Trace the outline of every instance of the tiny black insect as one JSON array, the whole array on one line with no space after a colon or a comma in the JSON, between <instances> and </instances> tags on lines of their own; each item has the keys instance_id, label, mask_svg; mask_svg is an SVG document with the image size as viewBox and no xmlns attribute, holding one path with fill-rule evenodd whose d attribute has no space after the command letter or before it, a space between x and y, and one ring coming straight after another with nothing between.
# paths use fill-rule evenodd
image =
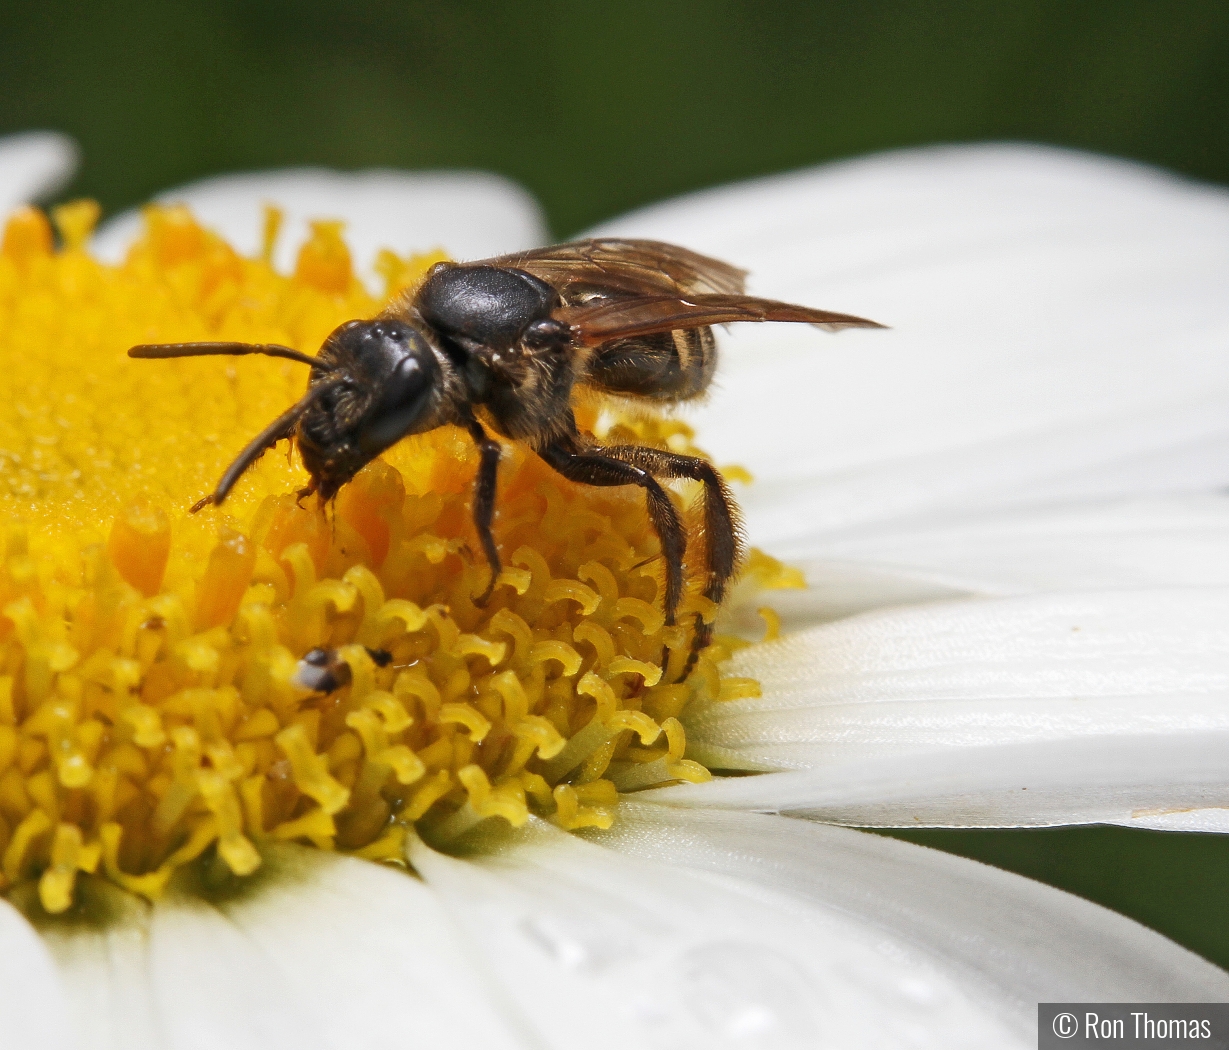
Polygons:
<instances>
[{"instance_id":1,"label":"tiny black insect","mask_svg":"<svg viewBox=\"0 0 1229 1050\"><path fill-rule=\"evenodd\" d=\"M342 659L337 649L316 648L307 652L299 661L293 680L303 687L316 692L332 693L351 681L352 673L349 664ZM388 650L367 648L366 652L377 667L386 667L392 662L393 656Z\"/></svg>"},{"instance_id":2,"label":"tiny black insect","mask_svg":"<svg viewBox=\"0 0 1229 1050\"><path fill-rule=\"evenodd\" d=\"M312 369L306 394L251 441L225 472L214 491L191 509L221 503L246 469L281 439L296 439L311 482L300 494L330 500L363 466L405 436L451 424L466 428L481 452L471 514L492 575L479 604L491 597L501 562L491 531L500 447L486 428L527 445L566 479L597 486L637 485L645 490L648 512L660 540L665 566L664 615L672 625L682 593L686 534L678 513L658 479L687 478L704 485L707 560L704 596L719 603L740 559L741 545L736 507L719 473L704 459L641 445L600 446L576 425L571 398L578 387L665 405L696 398L706 392L717 364L712 325L746 321L802 322L829 328L881 326L859 317L746 296L744 271L676 246L648 240L595 239L554 246L472 263L438 263L418 288L374 319L348 321L331 333L315 358L284 346L212 342L135 346L128 355L139 358L261 354L299 361ZM684 678L711 637L711 628L698 620Z\"/></svg>"}]
</instances>

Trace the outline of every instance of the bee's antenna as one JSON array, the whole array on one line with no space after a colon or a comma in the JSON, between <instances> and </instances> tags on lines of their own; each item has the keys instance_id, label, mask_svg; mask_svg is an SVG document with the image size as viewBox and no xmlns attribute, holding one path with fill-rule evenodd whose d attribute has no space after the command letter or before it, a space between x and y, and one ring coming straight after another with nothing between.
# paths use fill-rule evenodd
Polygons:
<instances>
[{"instance_id":1,"label":"bee's antenna","mask_svg":"<svg viewBox=\"0 0 1229 1050\"><path fill-rule=\"evenodd\" d=\"M220 355L239 356L255 354L288 359L316 368L322 367L318 359L288 347L276 344L253 344L234 342L187 342L185 343L149 344L136 345L129 349L128 356L132 358L155 359Z\"/></svg>"}]
</instances>

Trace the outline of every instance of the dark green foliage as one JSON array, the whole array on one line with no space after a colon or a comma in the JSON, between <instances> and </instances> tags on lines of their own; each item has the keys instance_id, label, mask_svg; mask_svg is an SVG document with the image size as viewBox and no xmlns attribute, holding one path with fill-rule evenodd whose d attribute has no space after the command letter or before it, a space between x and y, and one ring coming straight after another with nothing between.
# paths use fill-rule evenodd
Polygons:
<instances>
[{"instance_id":1,"label":"dark green foliage","mask_svg":"<svg viewBox=\"0 0 1229 1050\"><path fill-rule=\"evenodd\" d=\"M943 140L1022 138L1059 143L1144 159L1208 179L1229 178L1229 6L1219 0L1158 4L1151 0L1024 0L1009 4L954 0L828 0L758 3L747 0L604 0L521 0L517 3L353 0L129 0L95 5L9 2L0 22L0 131L52 125L78 137L86 162L70 192L98 197L109 212L139 202L154 191L208 173L302 163L347 167L479 166L513 175L541 197L560 236L637 205L691 188L872 150Z\"/></svg>"}]
</instances>

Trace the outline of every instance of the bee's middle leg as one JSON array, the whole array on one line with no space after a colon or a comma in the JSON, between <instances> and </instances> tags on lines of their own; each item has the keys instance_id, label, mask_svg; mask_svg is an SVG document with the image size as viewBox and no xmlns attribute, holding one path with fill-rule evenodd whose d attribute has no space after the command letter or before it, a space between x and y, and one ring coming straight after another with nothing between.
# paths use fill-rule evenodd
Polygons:
<instances>
[{"instance_id":1,"label":"bee's middle leg","mask_svg":"<svg viewBox=\"0 0 1229 1050\"><path fill-rule=\"evenodd\" d=\"M491 531L497 485L497 470L501 451L499 443L489 437L480 423L472 418L468 421L467 429L480 450L480 464L475 480L472 514L476 530L491 572L489 583L484 592L473 601L480 607L485 606L493 593L501 568L501 559Z\"/></svg>"},{"instance_id":2,"label":"bee's middle leg","mask_svg":"<svg viewBox=\"0 0 1229 1050\"><path fill-rule=\"evenodd\" d=\"M579 451L553 443L538 450L538 455L555 470L569 480L589 485L605 487L636 485L644 489L650 518L660 541L666 568L665 592L663 606L666 625L673 625L682 590L683 560L686 544L684 527L670 498L650 472L644 468L607 456L601 448Z\"/></svg>"}]
</instances>

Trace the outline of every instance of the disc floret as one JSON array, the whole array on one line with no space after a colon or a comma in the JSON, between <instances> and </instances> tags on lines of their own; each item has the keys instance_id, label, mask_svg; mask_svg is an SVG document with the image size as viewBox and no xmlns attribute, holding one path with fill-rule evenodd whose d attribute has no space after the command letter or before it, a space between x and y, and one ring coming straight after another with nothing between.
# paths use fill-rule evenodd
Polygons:
<instances>
[{"instance_id":1,"label":"disc floret","mask_svg":"<svg viewBox=\"0 0 1229 1050\"><path fill-rule=\"evenodd\" d=\"M443 842L492 817L518 826L534 814L569 829L611 824L621 791L711 775L686 755L685 709L757 691L754 682L721 678L714 645L685 682L676 681L687 652L688 628L663 623L659 547L639 493L572 485L515 443L503 446L496 536L506 563L489 603L477 605L489 573L472 534L468 499L478 459L466 435L448 427L405 442L365 468L329 507L295 501L301 468L278 454L268 454L221 513L185 514L253 424L294 399L303 377L285 362L174 362L156 371L132 367L123 354L132 343L208 338L282 343L310 353L338 322L377 313L384 301L415 282L440 256L380 257L384 295L372 296L354 276L338 223L317 223L290 278L270 266L274 213L260 258L244 258L178 207L148 209L145 231L119 266L104 266L85 251L97 208L80 202L59 211L60 249L42 212L27 208L9 220L0 254L0 352L15 395L0 410L0 515L7 528L0 583L0 890L34 886L47 913L69 909L82 872L155 898L181 868L208 853L240 877L258 870L265 842L295 841L401 863L407 835L423 834ZM592 410L584 423L665 447L691 440L681 423L611 418L601 425ZM715 617L713 605L693 594L679 623Z\"/></svg>"}]
</instances>

